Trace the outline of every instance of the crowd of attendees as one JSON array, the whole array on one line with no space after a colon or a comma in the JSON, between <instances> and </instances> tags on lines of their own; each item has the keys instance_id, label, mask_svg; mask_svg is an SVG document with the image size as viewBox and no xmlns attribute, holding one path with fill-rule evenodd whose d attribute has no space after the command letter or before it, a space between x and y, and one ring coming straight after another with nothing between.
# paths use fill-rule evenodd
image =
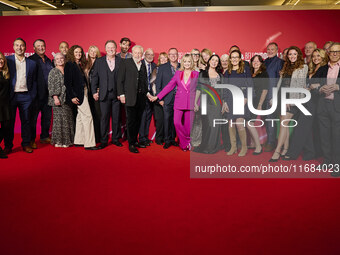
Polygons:
<instances>
[{"instance_id":1,"label":"crowd of attendees","mask_svg":"<svg viewBox=\"0 0 340 255\"><path fill-rule=\"evenodd\" d=\"M123 147L122 141L127 138L130 152L138 153L140 148L145 148L154 142L167 150L171 146L178 146L184 151L192 150L198 153L215 153L224 149L228 155L246 156L251 148L253 155L259 155L264 151L273 152L270 162L281 160L295 160L302 154L304 161L323 157L323 164L338 164L340 160L340 99L339 84L340 46L339 42L326 42L321 50L314 42L307 42L303 50L295 46L284 49L280 56L278 46L274 41L267 46L267 58L257 55L253 56L249 62L245 61L238 46L233 45L225 55L219 56L208 49L194 49L179 60L177 48L171 48L166 52L159 53L158 61L154 62L155 54L151 48L144 50L142 46L136 45L131 48L130 38L122 38L119 44L121 52L117 54L117 43L113 40L108 40L105 44L106 55L102 56L97 46L89 47L87 58L82 47L78 45L69 46L65 40L59 44L59 51L52 60L46 56L46 42L41 39L35 40L33 47L35 52L31 57L25 58L26 42L21 38L17 38L13 43L14 55L5 57L0 51L0 144L4 139L4 149L0 148L0 158L6 158L12 151L16 113L18 108L21 124L22 149L29 154L37 149L36 136L38 115L41 114L41 126L40 143L51 144L56 147L78 146L90 150L104 149L110 142L116 146ZM294 104L287 105L284 112L281 108L281 100L282 88L302 88L311 92L311 99L303 106L312 114L306 115ZM244 96L244 114L235 114L233 107L233 97L229 90L218 87L219 84L230 84L242 89ZM249 99L248 88L254 89L251 100L254 110L267 110L272 108L274 98L278 99L278 109L267 116L258 116L250 110L247 103ZM264 120L267 140L263 145L255 124L260 118L280 120L277 125ZM228 119L228 125L211 125L215 119ZM149 131L153 115L156 131L154 139ZM293 119L298 123L293 129L282 123ZM287 96L291 99L301 99L303 94L291 93ZM206 101L205 114L203 114L201 102L204 94ZM221 104L216 104L215 97L210 94L215 93L220 100Z\"/></svg>"}]
</instances>

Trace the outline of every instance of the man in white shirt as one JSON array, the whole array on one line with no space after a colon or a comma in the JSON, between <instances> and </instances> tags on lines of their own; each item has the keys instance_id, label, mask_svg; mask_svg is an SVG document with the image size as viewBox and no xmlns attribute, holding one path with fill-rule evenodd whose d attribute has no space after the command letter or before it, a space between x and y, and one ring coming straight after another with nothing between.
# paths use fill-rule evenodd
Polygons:
<instances>
[{"instance_id":1,"label":"man in white shirt","mask_svg":"<svg viewBox=\"0 0 340 255\"><path fill-rule=\"evenodd\" d=\"M19 112L21 124L21 132L22 142L21 144L24 151L31 154L33 151L30 145L31 138L30 127L30 122L29 118L30 114L29 110L32 102L35 98L37 93L36 70L36 62L25 57L26 43L22 38L18 38L13 42L13 47L15 54L7 57L7 60L10 73L10 84L11 82L10 98L12 110L11 129L11 134L5 138L5 150L7 154L12 151L14 135L15 118L17 109L19 109Z\"/></svg>"}]
</instances>

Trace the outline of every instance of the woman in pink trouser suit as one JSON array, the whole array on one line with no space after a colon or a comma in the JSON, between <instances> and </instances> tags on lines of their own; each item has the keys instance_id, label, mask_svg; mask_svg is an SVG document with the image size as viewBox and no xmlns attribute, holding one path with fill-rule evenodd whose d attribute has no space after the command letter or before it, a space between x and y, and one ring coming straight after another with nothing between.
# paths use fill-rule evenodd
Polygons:
<instances>
[{"instance_id":1,"label":"woman in pink trouser suit","mask_svg":"<svg viewBox=\"0 0 340 255\"><path fill-rule=\"evenodd\" d=\"M177 91L175 96L174 109L174 123L177 135L179 139L179 145L181 149L185 151L191 149L190 140L190 132L192 124L193 118L193 113L195 100L197 81L199 74L197 71L194 71L194 63L192 58L190 54L186 54L181 61L181 65L180 70L177 71L171 80L163 90L156 96L151 98L150 100L154 101L158 99L161 100L165 96L177 86Z\"/></svg>"}]
</instances>

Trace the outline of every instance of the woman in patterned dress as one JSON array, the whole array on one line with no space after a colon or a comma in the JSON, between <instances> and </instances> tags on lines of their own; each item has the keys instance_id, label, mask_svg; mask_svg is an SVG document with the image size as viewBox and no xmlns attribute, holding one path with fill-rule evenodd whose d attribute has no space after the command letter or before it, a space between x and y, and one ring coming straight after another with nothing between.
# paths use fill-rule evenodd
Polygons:
<instances>
[{"instance_id":1,"label":"woman in patterned dress","mask_svg":"<svg viewBox=\"0 0 340 255\"><path fill-rule=\"evenodd\" d=\"M48 79L49 99L49 105L53 107L53 118L52 137L51 144L57 147L63 147L65 148L73 145L74 137L74 126L71 106L66 103L66 88L64 84L64 72L65 58L63 54L59 53L55 54L54 62L56 67L50 71Z\"/></svg>"}]
</instances>

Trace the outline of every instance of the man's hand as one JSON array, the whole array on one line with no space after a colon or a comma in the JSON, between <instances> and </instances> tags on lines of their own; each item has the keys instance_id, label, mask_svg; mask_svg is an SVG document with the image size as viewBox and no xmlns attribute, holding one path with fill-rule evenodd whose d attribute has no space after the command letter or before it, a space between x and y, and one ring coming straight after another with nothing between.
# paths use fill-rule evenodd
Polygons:
<instances>
[{"instance_id":1,"label":"man's hand","mask_svg":"<svg viewBox=\"0 0 340 255\"><path fill-rule=\"evenodd\" d=\"M160 101L159 103L163 108L164 104L164 101Z\"/></svg>"},{"instance_id":2,"label":"man's hand","mask_svg":"<svg viewBox=\"0 0 340 255\"><path fill-rule=\"evenodd\" d=\"M125 105L125 96L120 96L119 99L123 105L124 103Z\"/></svg>"},{"instance_id":3,"label":"man's hand","mask_svg":"<svg viewBox=\"0 0 340 255\"><path fill-rule=\"evenodd\" d=\"M99 93L98 92L94 94L93 93L93 97L95 101L98 101L99 99Z\"/></svg>"}]
</instances>

